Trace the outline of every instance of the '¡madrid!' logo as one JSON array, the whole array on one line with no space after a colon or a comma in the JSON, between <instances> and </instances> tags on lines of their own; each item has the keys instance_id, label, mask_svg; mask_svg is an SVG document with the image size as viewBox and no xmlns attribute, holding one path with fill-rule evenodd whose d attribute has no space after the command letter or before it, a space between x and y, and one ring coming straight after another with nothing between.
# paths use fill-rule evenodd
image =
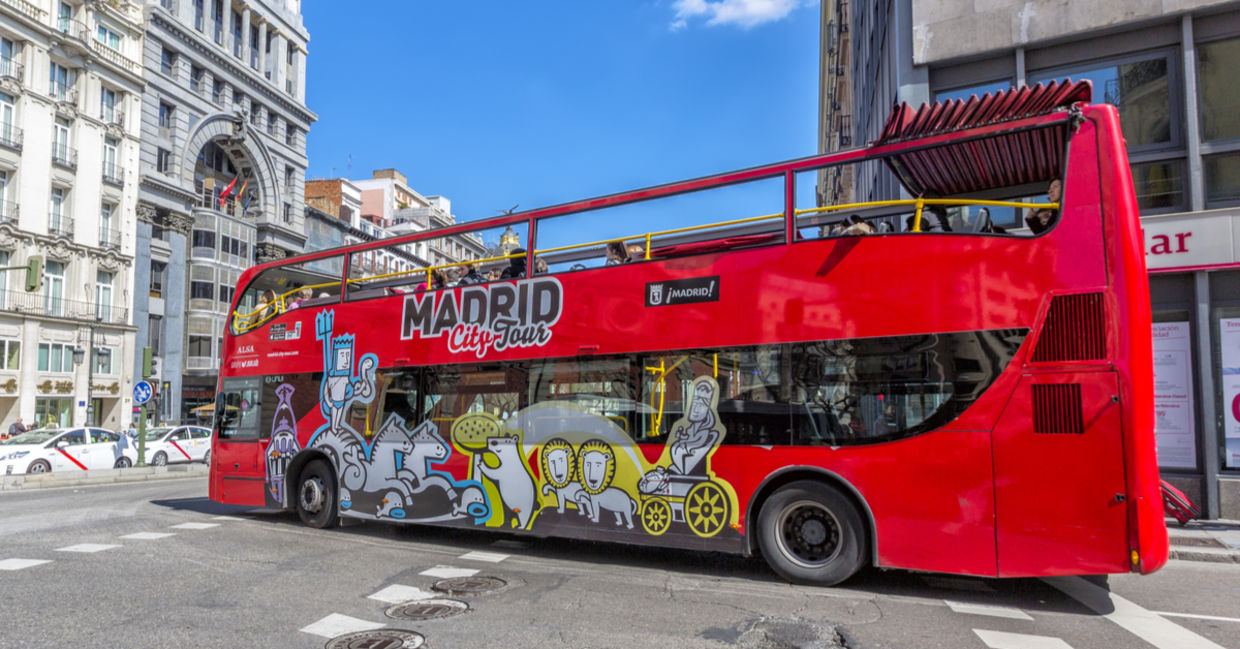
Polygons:
<instances>
[{"instance_id":1,"label":"'\u00a1madrid!' logo","mask_svg":"<svg viewBox=\"0 0 1240 649\"><path fill-rule=\"evenodd\" d=\"M662 304L663 292L663 284L650 284L650 304L656 306Z\"/></svg>"}]
</instances>

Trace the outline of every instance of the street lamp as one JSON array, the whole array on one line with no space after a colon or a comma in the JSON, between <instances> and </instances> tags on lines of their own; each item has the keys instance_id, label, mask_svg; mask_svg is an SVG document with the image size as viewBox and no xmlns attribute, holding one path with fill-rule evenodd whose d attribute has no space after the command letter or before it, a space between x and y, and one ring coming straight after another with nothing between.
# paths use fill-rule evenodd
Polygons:
<instances>
[{"instance_id":1,"label":"street lamp","mask_svg":"<svg viewBox=\"0 0 1240 649\"><path fill-rule=\"evenodd\" d=\"M95 316L95 324L89 325L89 337L88 348L75 347L73 353L74 363L80 365L89 354L87 397L86 404L86 426L93 426L93 380L94 358L94 345L96 325L102 322L102 314L97 312ZM101 355L105 353L106 350L101 350Z\"/></svg>"}]
</instances>

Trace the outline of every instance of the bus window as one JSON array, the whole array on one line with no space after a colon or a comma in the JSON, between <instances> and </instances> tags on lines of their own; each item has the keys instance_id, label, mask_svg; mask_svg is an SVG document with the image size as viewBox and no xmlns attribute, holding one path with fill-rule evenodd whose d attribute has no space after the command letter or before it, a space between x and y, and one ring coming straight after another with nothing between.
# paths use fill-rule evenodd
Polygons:
<instances>
[{"instance_id":1,"label":"bus window","mask_svg":"<svg viewBox=\"0 0 1240 649\"><path fill-rule=\"evenodd\" d=\"M378 430L393 414L403 420L408 428L412 428L421 422L421 415L418 410L421 393L419 386L419 372L414 368L404 370L389 370L377 372L375 376L375 390L378 396L367 408L373 413L369 420L370 430Z\"/></svg>"},{"instance_id":2,"label":"bus window","mask_svg":"<svg viewBox=\"0 0 1240 649\"><path fill-rule=\"evenodd\" d=\"M259 327L290 310L333 303L339 300L344 255L338 255L306 262L281 265L269 268L252 279L237 301L231 320L232 334L241 334Z\"/></svg>"},{"instance_id":3,"label":"bus window","mask_svg":"<svg viewBox=\"0 0 1240 649\"><path fill-rule=\"evenodd\" d=\"M471 413L485 413L500 421L506 420L529 404L525 397L528 372L527 367L520 362L501 365L440 367L425 369L422 399L426 417L439 426L441 431L446 431L458 417Z\"/></svg>"},{"instance_id":4,"label":"bus window","mask_svg":"<svg viewBox=\"0 0 1240 649\"><path fill-rule=\"evenodd\" d=\"M261 410L260 405L261 377L246 377L225 379L217 401L216 414L220 439L256 439L260 437Z\"/></svg>"},{"instance_id":5,"label":"bus window","mask_svg":"<svg viewBox=\"0 0 1240 649\"><path fill-rule=\"evenodd\" d=\"M535 362L531 368L529 384L529 401L540 403L552 402L561 403L567 408L584 411L608 420L618 428L640 440L636 425L639 415L651 411L647 405L635 400L632 362L629 357L581 358Z\"/></svg>"}]
</instances>

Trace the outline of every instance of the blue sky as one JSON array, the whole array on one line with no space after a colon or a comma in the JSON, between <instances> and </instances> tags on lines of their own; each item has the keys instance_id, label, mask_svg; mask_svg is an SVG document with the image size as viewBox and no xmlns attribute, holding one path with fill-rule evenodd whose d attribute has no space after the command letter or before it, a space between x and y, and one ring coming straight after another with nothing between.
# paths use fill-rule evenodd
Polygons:
<instances>
[{"instance_id":1,"label":"blue sky","mask_svg":"<svg viewBox=\"0 0 1240 649\"><path fill-rule=\"evenodd\" d=\"M341 177L368 178L372 169L396 167L408 177L410 186L422 194L448 196L459 220L489 217L518 204L522 210L816 153L819 36L818 3L805 0L569 0L469 2L418 0L372 0L362 3L304 0L301 11L310 34L307 103L320 116L308 135L309 178Z\"/></svg>"}]
</instances>

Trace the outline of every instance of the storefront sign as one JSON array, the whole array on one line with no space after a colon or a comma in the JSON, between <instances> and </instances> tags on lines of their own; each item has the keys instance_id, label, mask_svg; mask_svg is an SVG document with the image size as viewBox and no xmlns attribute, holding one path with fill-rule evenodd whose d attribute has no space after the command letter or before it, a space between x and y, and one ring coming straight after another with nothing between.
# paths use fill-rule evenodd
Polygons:
<instances>
[{"instance_id":1,"label":"storefront sign","mask_svg":"<svg viewBox=\"0 0 1240 649\"><path fill-rule=\"evenodd\" d=\"M1240 468L1240 318L1220 318L1219 323L1219 339L1221 351L1220 381L1223 398L1223 411L1225 446L1225 465L1229 468Z\"/></svg>"},{"instance_id":2,"label":"storefront sign","mask_svg":"<svg viewBox=\"0 0 1240 649\"><path fill-rule=\"evenodd\" d=\"M1195 422L1192 397L1193 388L1192 377L1190 326L1188 322L1153 323L1153 351L1155 406L1155 431L1157 442L1159 466L1169 468L1196 468Z\"/></svg>"},{"instance_id":3,"label":"storefront sign","mask_svg":"<svg viewBox=\"0 0 1240 649\"><path fill-rule=\"evenodd\" d=\"M1207 267L1233 264L1240 262L1233 237L1233 226L1240 224L1240 214L1235 214L1233 209L1208 212L1147 217L1141 220L1144 233L1147 267L1152 270L1162 269Z\"/></svg>"}]
</instances>

